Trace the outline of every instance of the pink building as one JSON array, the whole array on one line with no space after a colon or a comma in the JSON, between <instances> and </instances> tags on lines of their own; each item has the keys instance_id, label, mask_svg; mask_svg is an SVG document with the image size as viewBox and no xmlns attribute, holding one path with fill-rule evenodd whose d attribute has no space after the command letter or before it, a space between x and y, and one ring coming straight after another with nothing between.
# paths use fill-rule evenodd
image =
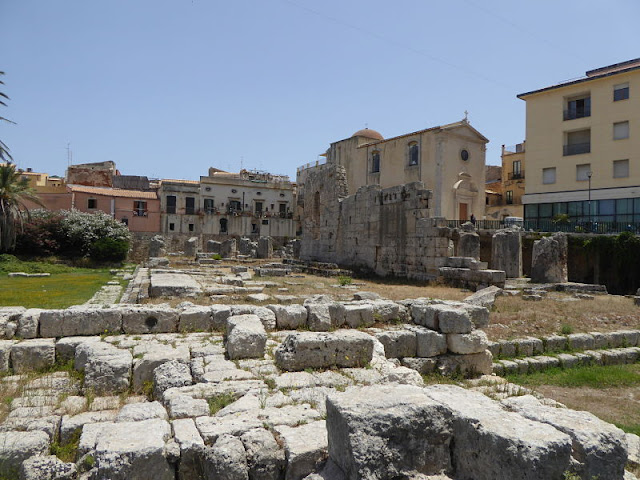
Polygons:
<instances>
[{"instance_id":1,"label":"pink building","mask_svg":"<svg viewBox=\"0 0 640 480\"><path fill-rule=\"evenodd\" d=\"M90 212L102 211L111 215L128 225L130 232L160 232L160 203L156 191L145 191L118 189L105 187L97 187L78 185L67 185L71 198L71 207L83 212Z\"/></svg>"}]
</instances>

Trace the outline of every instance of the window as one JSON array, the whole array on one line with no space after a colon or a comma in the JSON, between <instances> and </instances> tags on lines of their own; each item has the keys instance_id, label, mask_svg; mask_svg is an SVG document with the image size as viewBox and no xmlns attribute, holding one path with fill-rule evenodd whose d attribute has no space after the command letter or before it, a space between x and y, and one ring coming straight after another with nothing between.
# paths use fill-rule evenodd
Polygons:
<instances>
[{"instance_id":1,"label":"window","mask_svg":"<svg viewBox=\"0 0 640 480\"><path fill-rule=\"evenodd\" d=\"M591 174L591 169L590 164L583 164L579 165L576 165L576 180L579 181L588 181Z\"/></svg>"},{"instance_id":2,"label":"window","mask_svg":"<svg viewBox=\"0 0 640 480\"><path fill-rule=\"evenodd\" d=\"M287 210L287 204L285 203L280 203L279 206L279 213L281 217L282 217L286 216Z\"/></svg>"},{"instance_id":3,"label":"window","mask_svg":"<svg viewBox=\"0 0 640 480\"><path fill-rule=\"evenodd\" d=\"M581 96L569 98L566 102L566 107L564 111L563 120L569 120L586 117L589 117L591 113L591 106L590 95L581 95Z\"/></svg>"},{"instance_id":4,"label":"window","mask_svg":"<svg viewBox=\"0 0 640 480\"><path fill-rule=\"evenodd\" d=\"M242 206L240 201L238 200L233 200L229 199L228 206L228 211L231 213L239 212L242 210Z\"/></svg>"},{"instance_id":5,"label":"window","mask_svg":"<svg viewBox=\"0 0 640 480\"><path fill-rule=\"evenodd\" d=\"M556 169L555 167L551 167L549 168L543 168L542 171L542 183L545 184L555 184L556 182Z\"/></svg>"},{"instance_id":6,"label":"window","mask_svg":"<svg viewBox=\"0 0 640 480\"><path fill-rule=\"evenodd\" d=\"M171 214L175 214L176 212L176 196L170 195L166 197L166 213Z\"/></svg>"},{"instance_id":7,"label":"window","mask_svg":"<svg viewBox=\"0 0 640 480\"><path fill-rule=\"evenodd\" d=\"M628 120L623 122L618 122L613 124L613 136L614 140L624 139L629 138L629 124Z\"/></svg>"},{"instance_id":8,"label":"window","mask_svg":"<svg viewBox=\"0 0 640 480\"><path fill-rule=\"evenodd\" d=\"M380 152L378 151L373 151L371 155L371 173L379 173L380 171Z\"/></svg>"},{"instance_id":9,"label":"window","mask_svg":"<svg viewBox=\"0 0 640 480\"><path fill-rule=\"evenodd\" d=\"M411 142L409 143L408 152L409 160L408 164L411 166L418 165L419 161L419 146L417 142Z\"/></svg>"},{"instance_id":10,"label":"window","mask_svg":"<svg viewBox=\"0 0 640 480\"><path fill-rule=\"evenodd\" d=\"M87 201L87 208L90 209L96 209L97 207L97 199L93 198L89 198Z\"/></svg>"},{"instance_id":11,"label":"window","mask_svg":"<svg viewBox=\"0 0 640 480\"><path fill-rule=\"evenodd\" d=\"M212 199L204 199L204 205L203 205L205 213L209 214L214 213L214 200Z\"/></svg>"},{"instance_id":12,"label":"window","mask_svg":"<svg viewBox=\"0 0 640 480\"><path fill-rule=\"evenodd\" d=\"M616 101L624 100L629 98L629 86L628 82L623 84L615 85L614 87L614 91L613 100Z\"/></svg>"},{"instance_id":13,"label":"window","mask_svg":"<svg viewBox=\"0 0 640 480\"><path fill-rule=\"evenodd\" d=\"M133 212L134 216L147 216L147 202L145 201L134 201L134 210Z\"/></svg>"},{"instance_id":14,"label":"window","mask_svg":"<svg viewBox=\"0 0 640 480\"><path fill-rule=\"evenodd\" d=\"M257 214L261 214L263 210L263 202L260 202L256 201L255 204L255 213Z\"/></svg>"},{"instance_id":15,"label":"window","mask_svg":"<svg viewBox=\"0 0 640 480\"><path fill-rule=\"evenodd\" d=\"M563 155L565 156L588 153L590 152L590 128L585 130L582 130L565 133L565 143L563 151Z\"/></svg>"},{"instance_id":16,"label":"window","mask_svg":"<svg viewBox=\"0 0 640 480\"><path fill-rule=\"evenodd\" d=\"M173 223L169 223L169 229L170 231L174 231L175 229L175 224Z\"/></svg>"},{"instance_id":17,"label":"window","mask_svg":"<svg viewBox=\"0 0 640 480\"><path fill-rule=\"evenodd\" d=\"M506 190L506 204L513 204L513 192L512 190L508 190L507 192Z\"/></svg>"},{"instance_id":18,"label":"window","mask_svg":"<svg viewBox=\"0 0 640 480\"><path fill-rule=\"evenodd\" d=\"M517 161L513 161L513 174L512 178L514 179L518 179L522 178L521 162L522 161L518 160Z\"/></svg>"},{"instance_id":19,"label":"window","mask_svg":"<svg viewBox=\"0 0 640 480\"><path fill-rule=\"evenodd\" d=\"M123 224L128 226L128 219L127 217L123 217L121 220L121 221Z\"/></svg>"},{"instance_id":20,"label":"window","mask_svg":"<svg viewBox=\"0 0 640 480\"><path fill-rule=\"evenodd\" d=\"M190 223L189 225L188 223L188 230L191 232L195 231L194 230L194 224Z\"/></svg>"},{"instance_id":21,"label":"window","mask_svg":"<svg viewBox=\"0 0 640 480\"><path fill-rule=\"evenodd\" d=\"M193 197L186 197L185 200L185 214L190 215L196 214L195 213L195 198Z\"/></svg>"},{"instance_id":22,"label":"window","mask_svg":"<svg viewBox=\"0 0 640 480\"><path fill-rule=\"evenodd\" d=\"M613 161L613 178L625 178L629 177L629 159L619 160Z\"/></svg>"}]
</instances>

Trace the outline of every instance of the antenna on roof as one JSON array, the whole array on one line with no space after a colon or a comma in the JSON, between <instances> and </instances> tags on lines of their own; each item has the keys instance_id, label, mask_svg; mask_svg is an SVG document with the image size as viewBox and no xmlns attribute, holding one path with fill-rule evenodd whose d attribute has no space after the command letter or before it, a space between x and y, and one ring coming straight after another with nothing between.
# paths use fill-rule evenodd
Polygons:
<instances>
[{"instance_id":1,"label":"antenna on roof","mask_svg":"<svg viewBox=\"0 0 640 480\"><path fill-rule=\"evenodd\" d=\"M68 142L66 147L67 153L68 166L71 166L72 160L72 151L70 148L70 143Z\"/></svg>"},{"instance_id":2,"label":"antenna on roof","mask_svg":"<svg viewBox=\"0 0 640 480\"><path fill-rule=\"evenodd\" d=\"M243 156L241 156L240 169L241 170L243 170Z\"/></svg>"}]
</instances>

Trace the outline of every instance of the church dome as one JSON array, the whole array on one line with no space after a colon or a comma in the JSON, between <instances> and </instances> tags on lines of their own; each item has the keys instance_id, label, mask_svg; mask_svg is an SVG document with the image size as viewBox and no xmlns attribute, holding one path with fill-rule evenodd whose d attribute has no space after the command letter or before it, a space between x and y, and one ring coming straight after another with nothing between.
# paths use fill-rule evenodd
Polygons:
<instances>
[{"instance_id":1,"label":"church dome","mask_svg":"<svg viewBox=\"0 0 640 480\"><path fill-rule=\"evenodd\" d=\"M363 137L378 140L384 140L384 138L380 133L376 131L371 129L366 128L356 132L351 136L354 137Z\"/></svg>"}]
</instances>

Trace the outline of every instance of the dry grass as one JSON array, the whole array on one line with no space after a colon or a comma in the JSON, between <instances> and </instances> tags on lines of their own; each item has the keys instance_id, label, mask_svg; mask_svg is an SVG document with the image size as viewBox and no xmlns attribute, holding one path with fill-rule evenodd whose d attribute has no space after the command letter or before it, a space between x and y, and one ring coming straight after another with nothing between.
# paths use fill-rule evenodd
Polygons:
<instances>
[{"instance_id":1,"label":"dry grass","mask_svg":"<svg viewBox=\"0 0 640 480\"><path fill-rule=\"evenodd\" d=\"M633 304L633 300L625 297L608 295L596 296L594 300L562 301L572 297L568 295L553 293L539 302L526 301L519 297L498 297L490 317L490 325L484 330L491 340L516 338L528 336L538 337L560 333L564 325L566 330L570 330L574 333L597 331L601 332L640 328L640 309Z\"/></svg>"}]
</instances>

